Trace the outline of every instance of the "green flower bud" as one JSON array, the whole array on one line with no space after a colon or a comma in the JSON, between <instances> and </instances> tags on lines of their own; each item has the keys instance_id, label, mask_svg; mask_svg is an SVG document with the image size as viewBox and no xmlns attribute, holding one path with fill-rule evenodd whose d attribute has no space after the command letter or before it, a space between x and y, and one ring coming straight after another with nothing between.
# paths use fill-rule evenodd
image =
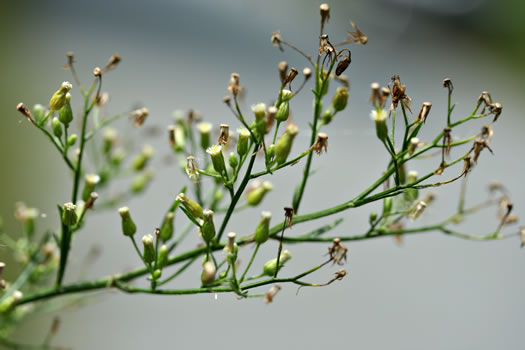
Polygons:
<instances>
[{"instance_id":1,"label":"green flower bud","mask_svg":"<svg viewBox=\"0 0 525 350\"><path fill-rule=\"evenodd\" d=\"M55 136L60 139L62 136L62 125L58 119L59 118L54 117L51 122L51 125L54 136Z\"/></svg>"},{"instance_id":2,"label":"green flower bud","mask_svg":"<svg viewBox=\"0 0 525 350\"><path fill-rule=\"evenodd\" d=\"M239 128L241 129L237 129L238 136L237 151L237 152L241 158L242 157L246 154L247 154L249 145L250 134L248 130L244 128Z\"/></svg>"},{"instance_id":3,"label":"green flower bud","mask_svg":"<svg viewBox=\"0 0 525 350\"><path fill-rule=\"evenodd\" d=\"M143 256L146 263L152 263L155 259L155 258L154 238L151 234L147 234L143 236L142 240L144 248L143 252Z\"/></svg>"},{"instance_id":4,"label":"green flower bud","mask_svg":"<svg viewBox=\"0 0 525 350\"><path fill-rule=\"evenodd\" d=\"M191 200L183 193L179 193L176 198L184 207L184 208L196 218L203 218L203 210L201 206L196 202Z\"/></svg>"},{"instance_id":5,"label":"green flower bud","mask_svg":"<svg viewBox=\"0 0 525 350\"><path fill-rule=\"evenodd\" d=\"M126 236L132 237L136 232L137 230L136 226L130 215L128 207L121 207L118 211L121 217L122 229L123 234Z\"/></svg>"},{"instance_id":6,"label":"green flower bud","mask_svg":"<svg viewBox=\"0 0 525 350\"><path fill-rule=\"evenodd\" d=\"M383 204L383 215L385 215L385 216L391 213L392 209L393 201L392 202L392 197L388 197L384 199Z\"/></svg>"},{"instance_id":7,"label":"green flower bud","mask_svg":"<svg viewBox=\"0 0 525 350\"><path fill-rule=\"evenodd\" d=\"M152 146L150 145L144 145L142 150L141 153L136 156L132 162L132 169L138 171L144 169L154 154L154 150Z\"/></svg>"},{"instance_id":8,"label":"green flower bud","mask_svg":"<svg viewBox=\"0 0 525 350\"><path fill-rule=\"evenodd\" d=\"M46 115L46 111L44 106L40 104L35 104L32 109L33 115L35 119L39 125L43 122Z\"/></svg>"},{"instance_id":9,"label":"green flower bud","mask_svg":"<svg viewBox=\"0 0 525 350\"><path fill-rule=\"evenodd\" d=\"M113 165L117 167L119 167L126 156L126 154L125 150L121 148L117 148L113 153L111 156L110 160Z\"/></svg>"},{"instance_id":10,"label":"green flower bud","mask_svg":"<svg viewBox=\"0 0 525 350\"><path fill-rule=\"evenodd\" d=\"M216 273L216 269L215 265L212 261L208 261L203 264L203 270L201 274L201 281L203 285L208 285L214 282L215 281Z\"/></svg>"},{"instance_id":11,"label":"green flower bud","mask_svg":"<svg viewBox=\"0 0 525 350\"><path fill-rule=\"evenodd\" d=\"M74 146L77 140L77 138L78 138L76 134L73 134L68 137L67 142L68 147L70 147Z\"/></svg>"},{"instance_id":12,"label":"green flower bud","mask_svg":"<svg viewBox=\"0 0 525 350\"><path fill-rule=\"evenodd\" d=\"M270 159L274 158L276 153L276 148L275 144L272 144L267 147L267 155L269 158Z\"/></svg>"},{"instance_id":13,"label":"green flower bud","mask_svg":"<svg viewBox=\"0 0 525 350\"><path fill-rule=\"evenodd\" d=\"M328 92L329 88L329 84L330 80L329 77L326 81L324 88L321 92L321 96L325 96ZM325 79L326 78L328 73L327 71L323 71L323 75ZM319 85L321 88L322 83L320 80Z\"/></svg>"},{"instance_id":14,"label":"green flower bud","mask_svg":"<svg viewBox=\"0 0 525 350\"><path fill-rule=\"evenodd\" d=\"M159 249L159 253L158 258L157 265L159 269L162 269L167 265L168 261L169 250L168 246L164 245L162 245Z\"/></svg>"},{"instance_id":15,"label":"green flower bud","mask_svg":"<svg viewBox=\"0 0 525 350\"><path fill-rule=\"evenodd\" d=\"M172 238L174 231L174 213L170 211L165 216L160 229L160 236L163 242L167 242L168 241Z\"/></svg>"},{"instance_id":16,"label":"green flower bud","mask_svg":"<svg viewBox=\"0 0 525 350\"><path fill-rule=\"evenodd\" d=\"M209 244L213 239L214 238L216 233L215 226L213 220L213 216L214 212L211 210L207 209L203 211L203 222L200 229L201 235L204 241Z\"/></svg>"},{"instance_id":17,"label":"green flower bud","mask_svg":"<svg viewBox=\"0 0 525 350\"><path fill-rule=\"evenodd\" d=\"M65 103L59 111L59 121L65 125L67 127L72 122L73 118L73 114L70 103L71 95L70 93L66 93L65 97L66 101Z\"/></svg>"},{"instance_id":18,"label":"green flower bud","mask_svg":"<svg viewBox=\"0 0 525 350\"><path fill-rule=\"evenodd\" d=\"M227 254L227 259L230 265L234 265L237 259L238 250L238 246L236 242L235 243L236 237L236 233L234 232L229 232L227 236L228 238L227 244L224 249L224 250Z\"/></svg>"},{"instance_id":19,"label":"green flower bud","mask_svg":"<svg viewBox=\"0 0 525 350\"><path fill-rule=\"evenodd\" d=\"M222 152L222 146L218 145L213 145L207 149L207 153L210 155L214 169L220 174L224 174L226 171L225 163L224 158Z\"/></svg>"},{"instance_id":20,"label":"green flower bud","mask_svg":"<svg viewBox=\"0 0 525 350\"><path fill-rule=\"evenodd\" d=\"M154 176L154 170L152 169L147 169L142 173L137 175L132 179L130 187L131 192L135 193L139 193L143 191L149 183L150 183Z\"/></svg>"},{"instance_id":21,"label":"green flower bud","mask_svg":"<svg viewBox=\"0 0 525 350\"><path fill-rule=\"evenodd\" d=\"M373 110L370 115L373 120L375 121L376 127L376 134L379 139L384 142L388 137L388 128L386 123L387 115L386 111L382 109L378 109L380 110Z\"/></svg>"},{"instance_id":22,"label":"green flower bud","mask_svg":"<svg viewBox=\"0 0 525 350\"><path fill-rule=\"evenodd\" d=\"M49 103L51 108L51 110L59 110L63 107L66 102L66 95L72 88L72 84L68 82L63 82L59 90L56 91L51 98Z\"/></svg>"},{"instance_id":23,"label":"green flower bud","mask_svg":"<svg viewBox=\"0 0 525 350\"><path fill-rule=\"evenodd\" d=\"M263 211L261 214L261 219L256 229L254 236L255 241L259 244L261 244L267 241L269 237L269 225L271 218L271 212L267 211Z\"/></svg>"},{"instance_id":24,"label":"green flower bud","mask_svg":"<svg viewBox=\"0 0 525 350\"><path fill-rule=\"evenodd\" d=\"M200 141L201 147L204 151L205 150L210 147L211 143L210 138L211 140L211 136L212 124L210 123L204 122L198 124L197 127L199 131L200 135Z\"/></svg>"},{"instance_id":25,"label":"green flower bud","mask_svg":"<svg viewBox=\"0 0 525 350\"><path fill-rule=\"evenodd\" d=\"M275 258L268 261L264 264L263 271L264 275L272 277L275 276L275 273L277 269L277 258ZM291 259L291 255L289 251L288 250L284 250L281 254L279 260L279 270L283 267L286 262Z\"/></svg>"},{"instance_id":26,"label":"green flower bud","mask_svg":"<svg viewBox=\"0 0 525 350\"><path fill-rule=\"evenodd\" d=\"M248 193L247 200L248 205L252 206L256 206L260 204L264 197L266 193L272 190L273 186L269 181L265 181L259 186Z\"/></svg>"},{"instance_id":27,"label":"green flower bud","mask_svg":"<svg viewBox=\"0 0 525 350\"><path fill-rule=\"evenodd\" d=\"M76 206L72 203L68 202L70 203L66 203L63 205L62 216L62 221L64 225L68 226L72 226L76 224L78 219L76 211Z\"/></svg>"},{"instance_id":28,"label":"green flower bud","mask_svg":"<svg viewBox=\"0 0 525 350\"><path fill-rule=\"evenodd\" d=\"M324 125L327 125L332 122L333 116L332 112L328 109L323 113L322 117L322 121Z\"/></svg>"},{"instance_id":29,"label":"green flower bud","mask_svg":"<svg viewBox=\"0 0 525 350\"><path fill-rule=\"evenodd\" d=\"M155 281L160 279L162 275L162 271L160 269L156 269L153 273L152 275L152 279L155 280Z\"/></svg>"},{"instance_id":30,"label":"green flower bud","mask_svg":"<svg viewBox=\"0 0 525 350\"><path fill-rule=\"evenodd\" d=\"M13 294L3 300L0 304L0 314L3 314L8 312L12 310L16 303L22 299L23 297L23 293L18 290L16 290Z\"/></svg>"},{"instance_id":31,"label":"green flower bud","mask_svg":"<svg viewBox=\"0 0 525 350\"><path fill-rule=\"evenodd\" d=\"M279 166L284 163L288 157L292 147L293 141L295 137L298 133L298 128L293 124L289 124L284 134L278 141L275 147L275 154L276 152L275 160Z\"/></svg>"},{"instance_id":32,"label":"green flower bud","mask_svg":"<svg viewBox=\"0 0 525 350\"><path fill-rule=\"evenodd\" d=\"M85 181L84 188L82 194L82 199L85 203L88 200L92 192L94 192L96 185L100 182L100 178L101 177L96 174L89 174L85 176Z\"/></svg>"},{"instance_id":33,"label":"green flower bud","mask_svg":"<svg viewBox=\"0 0 525 350\"><path fill-rule=\"evenodd\" d=\"M109 154L115 144L116 144L118 135L116 130L112 128L109 127L104 129L103 134L103 153L105 154Z\"/></svg>"},{"instance_id":34,"label":"green flower bud","mask_svg":"<svg viewBox=\"0 0 525 350\"><path fill-rule=\"evenodd\" d=\"M419 190L414 188L409 188L404 192L404 196L407 201L411 202L416 201L419 195ZM409 184L415 182L418 178L418 172L416 171L409 171L408 174L407 179L407 183Z\"/></svg>"},{"instance_id":35,"label":"green flower bud","mask_svg":"<svg viewBox=\"0 0 525 350\"><path fill-rule=\"evenodd\" d=\"M349 94L348 88L344 87L341 87L337 88L335 96L333 98L332 103L333 109L337 112L344 110L347 105Z\"/></svg>"},{"instance_id":36,"label":"green flower bud","mask_svg":"<svg viewBox=\"0 0 525 350\"><path fill-rule=\"evenodd\" d=\"M235 153L233 152L231 152L229 156L229 164L232 169L236 169L236 168L238 164L238 159Z\"/></svg>"},{"instance_id":37,"label":"green flower bud","mask_svg":"<svg viewBox=\"0 0 525 350\"><path fill-rule=\"evenodd\" d=\"M287 120L289 116L289 101L283 101L279 106L278 110L275 116L275 119L280 122L283 122Z\"/></svg>"},{"instance_id":38,"label":"green flower bud","mask_svg":"<svg viewBox=\"0 0 525 350\"><path fill-rule=\"evenodd\" d=\"M377 220L378 214L374 212L372 212L371 214L370 212L369 218L369 222L371 225Z\"/></svg>"},{"instance_id":39,"label":"green flower bud","mask_svg":"<svg viewBox=\"0 0 525 350\"><path fill-rule=\"evenodd\" d=\"M265 118L266 114L266 105L263 103L259 103L251 107L254 114L256 120L261 120Z\"/></svg>"}]
</instances>

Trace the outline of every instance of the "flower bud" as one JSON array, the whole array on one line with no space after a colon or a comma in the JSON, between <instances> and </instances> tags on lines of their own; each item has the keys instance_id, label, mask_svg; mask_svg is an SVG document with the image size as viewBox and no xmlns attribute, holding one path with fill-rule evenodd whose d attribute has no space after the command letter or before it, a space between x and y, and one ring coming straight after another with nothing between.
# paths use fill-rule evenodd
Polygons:
<instances>
[{"instance_id":1,"label":"flower bud","mask_svg":"<svg viewBox=\"0 0 525 350\"><path fill-rule=\"evenodd\" d=\"M387 215L391 213L393 204L392 197L388 197L383 200L383 215L387 216Z\"/></svg>"},{"instance_id":2,"label":"flower bud","mask_svg":"<svg viewBox=\"0 0 525 350\"><path fill-rule=\"evenodd\" d=\"M279 139L276 145L275 151L276 155L275 160L279 166L284 163L288 157L292 147L293 141L299 130L294 124L290 124L285 131L284 135Z\"/></svg>"},{"instance_id":3,"label":"flower bud","mask_svg":"<svg viewBox=\"0 0 525 350\"><path fill-rule=\"evenodd\" d=\"M128 207L121 207L118 211L121 217L122 231L125 236L127 236L131 237L136 233L137 229L135 224L130 215Z\"/></svg>"},{"instance_id":4,"label":"flower bud","mask_svg":"<svg viewBox=\"0 0 525 350\"><path fill-rule=\"evenodd\" d=\"M202 122L197 125L198 130L200 135L200 144L202 149L205 150L211 145L211 136L210 138L212 127L212 123Z\"/></svg>"},{"instance_id":5,"label":"flower bud","mask_svg":"<svg viewBox=\"0 0 525 350\"><path fill-rule=\"evenodd\" d=\"M154 238L151 234L147 234L143 236L142 240L144 248L143 255L144 259L146 263L152 263L155 259L155 258Z\"/></svg>"},{"instance_id":6,"label":"flower bud","mask_svg":"<svg viewBox=\"0 0 525 350\"><path fill-rule=\"evenodd\" d=\"M252 105L252 110L255 116L255 119L258 120L264 119L266 115L266 105L263 103L259 103L253 106Z\"/></svg>"},{"instance_id":7,"label":"flower bud","mask_svg":"<svg viewBox=\"0 0 525 350\"><path fill-rule=\"evenodd\" d=\"M131 182L130 189L133 193L138 193L142 192L151 181L153 179L154 175L155 174L153 169L146 169L144 172L137 175L133 178Z\"/></svg>"},{"instance_id":8,"label":"flower bud","mask_svg":"<svg viewBox=\"0 0 525 350\"><path fill-rule=\"evenodd\" d=\"M304 74L305 79L309 79L310 78L312 74L312 70L310 68L306 67L305 67L302 72L303 76Z\"/></svg>"},{"instance_id":9,"label":"flower bud","mask_svg":"<svg viewBox=\"0 0 525 350\"><path fill-rule=\"evenodd\" d=\"M115 144L116 144L117 140L117 131L110 127L108 127L104 129L103 134L103 153L105 154L109 154Z\"/></svg>"},{"instance_id":10,"label":"flower bud","mask_svg":"<svg viewBox=\"0 0 525 350\"><path fill-rule=\"evenodd\" d=\"M145 145L144 145L142 150L140 154L139 154L133 159L132 164L132 169L138 171L144 169L147 165L149 161L153 156L154 154L154 150L152 146L147 144Z\"/></svg>"},{"instance_id":11,"label":"flower bud","mask_svg":"<svg viewBox=\"0 0 525 350\"><path fill-rule=\"evenodd\" d=\"M256 206L261 203L266 193L272 190L273 186L269 181L265 181L261 185L250 192L248 193L247 200L248 205L252 206Z\"/></svg>"},{"instance_id":12,"label":"flower bud","mask_svg":"<svg viewBox=\"0 0 525 350\"><path fill-rule=\"evenodd\" d=\"M52 132L53 130L53 135L60 139L62 136L62 125L58 119L59 118L54 117L51 122Z\"/></svg>"},{"instance_id":13,"label":"flower bud","mask_svg":"<svg viewBox=\"0 0 525 350\"><path fill-rule=\"evenodd\" d=\"M283 101L279 106L278 110L275 116L275 119L280 122L283 122L287 120L289 116L289 101Z\"/></svg>"},{"instance_id":14,"label":"flower bud","mask_svg":"<svg viewBox=\"0 0 525 350\"><path fill-rule=\"evenodd\" d=\"M188 212L196 218L203 218L203 210L201 206L196 202L191 200L183 193L179 193L176 198L184 207Z\"/></svg>"},{"instance_id":15,"label":"flower bud","mask_svg":"<svg viewBox=\"0 0 525 350\"><path fill-rule=\"evenodd\" d=\"M330 16L330 8L329 4L325 3L322 3L320 6L320 10L321 20L323 25L329 20Z\"/></svg>"},{"instance_id":16,"label":"flower bud","mask_svg":"<svg viewBox=\"0 0 525 350\"><path fill-rule=\"evenodd\" d=\"M384 142L388 137L388 128L386 123L387 115L386 111L382 109L377 109L379 110L373 110L370 115L373 120L375 121L376 127L376 134L379 139Z\"/></svg>"},{"instance_id":17,"label":"flower bud","mask_svg":"<svg viewBox=\"0 0 525 350\"><path fill-rule=\"evenodd\" d=\"M110 161L114 166L119 167L126 156L126 153L124 149L120 148L117 148L113 153L110 158Z\"/></svg>"},{"instance_id":18,"label":"flower bud","mask_svg":"<svg viewBox=\"0 0 525 350\"><path fill-rule=\"evenodd\" d=\"M267 241L269 237L269 225L271 218L271 212L267 211L263 211L261 214L261 219L256 229L255 233L254 238L257 243L257 244L261 244Z\"/></svg>"},{"instance_id":19,"label":"flower bud","mask_svg":"<svg viewBox=\"0 0 525 350\"><path fill-rule=\"evenodd\" d=\"M162 245L159 249L157 265L159 269L162 269L167 265L168 261L169 249L167 245Z\"/></svg>"},{"instance_id":20,"label":"flower bud","mask_svg":"<svg viewBox=\"0 0 525 350\"><path fill-rule=\"evenodd\" d=\"M285 79L286 81L288 67L288 63L285 61L281 61L278 65L278 69L281 82L284 83Z\"/></svg>"},{"instance_id":21,"label":"flower bud","mask_svg":"<svg viewBox=\"0 0 525 350\"><path fill-rule=\"evenodd\" d=\"M73 134L68 137L67 142L68 147L71 147L75 145L78 137L77 136L76 134Z\"/></svg>"},{"instance_id":22,"label":"flower bud","mask_svg":"<svg viewBox=\"0 0 525 350\"><path fill-rule=\"evenodd\" d=\"M167 242L168 241L172 238L174 231L174 213L170 211L165 216L160 229L160 236L163 242Z\"/></svg>"},{"instance_id":23,"label":"flower bud","mask_svg":"<svg viewBox=\"0 0 525 350\"><path fill-rule=\"evenodd\" d=\"M236 169L236 168L238 164L238 159L235 153L234 152L230 152L229 159L229 164L232 169Z\"/></svg>"},{"instance_id":24,"label":"flower bud","mask_svg":"<svg viewBox=\"0 0 525 350\"><path fill-rule=\"evenodd\" d=\"M183 127L179 125L171 125L169 126L168 127L170 144L175 152L180 152L184 150L185 146L185 140L186 136Z\"/></svg>"},{"instance_id":25,"label":"flower bud","mask_svg":"<svg viewBox=\"0 0 525 350\"><path fill-rule=\"evenodd\" d=\"M214 282L215 281L216 273L216 269L215 265L212 261L208 261L203 264L203 270L201 274L201 281L203 285L208 285Z\"/></svg>"},{"instance_id":26,"label":"flower bud","mask_svg":"<svg viewBox=\"0 0 525 350\"><path fill-rule=\"evenodd\" d=\"M73 119L73 114L72 109L70 103L71 95L70 93L66 93L65 98L66 101L62 108L60 108L59 113L59 118L58 116L59 121L65 125L67 128Z\"/></svg>"},{"instance_id":27,"label":"flower bud","mask_svg":"<svg viewBox=\"0 0 525 350\"><path fill-rule=\"evenodd\" d=\"M412 138L411 138L409 147L408 149L409 155L412 155L415 151L419 145L420 142L419 138L415 137L414 137Z\"/></svg>"},{"instance_id":28,"label":"flower bud","mask_svg":"<svg viewBox=\"0 0 525 350\"><path fill-rule=\"evenodd\" d=\"M227 259L230 265L236 264L235 263L237 259L238 247L236 243L235 244L236 237L236 233L234 232L229 232L227 236L228 237L228 241L226 246L224 250L227 254Z\"/></svg>"},{"instance_id":29,"label":"flower bud","mask_svg":"<svg viewBox=\"0 0 525 350\"><path fill-rule=\"evenodd\" d=\"M334 96L332 101L332 105L335 111L338 112L344 110L347 105L349 94L348 88L344 87L340 87L338 88L337 88L335 96Z\"/></svg>"},{"instance_id":30,"label":"flower bud","mask_svg":"<svg viewBox=\"0 0 525 350\"><path fill-rule=\"evenodd\" d=\"M263 271L264 275L274 277L277 269L277 258L275 258L268 261L264 264ZM286 262L291 259L291 255L289 251L288 250L284 250L281 254L279 260L279 270L283 267Z\"/></svg>"},{"instance_id":31,"label":"flower bud","mask_svg":"<svg viewBox=\"0 0 525 350\"><path fill-rule=\"evenodd\" d=\"M49 103L51 108L51 110L60 110L66 103L66 95L72 88L72 84L68 82L63 82L60 88L55 92L51 98Z\"/></svg>"},{"instance_id":32,"label":"flower bud","mask_svg":"<svg viewBox=\"0 0 525 350\"><path fill-rule=\"evenodd\" d=\"M419 217L426 207L427 205L424 201L420 201L411 209L410 216L411 220L414 221Z\"/></svg>"},{"instance_id":33,"label":"flower bud","mask_svg":"<svg viewBox=\"0 0 525 350\"><path fill-rule=\"evenodd\" d=\"M328 125L332 120L334 116L333 115L330 109L328 109L322 114L321 119L322 117L322 122L324 125Z\"/></svg>"},{"instance_id":34,"label":"flower bud","mask_svg":"<svg viewBox=\"0 0 525 350\"><path fill-rule=\"evenodd\" d=\"M62 216L62 221L65 226L72 226L76 224L78 218L76 212L76 206L72 203L68 202L70 203L66 203L63 205Z\"/></svg>"},{"instance_id":35,"label":"flower bud","mask_svg":"<svg viewBox=\"0 0 525 350\"><path fill-rule=\"evenodd\" d=\"M335 71L336 76L338 76L339 77L347 68L350 65L351 61L350 55L343 57L338 64Z\"/></svg>"},{"instance_id":36,"label":"flower bud","mask_svg":"<svg viewBox=\"0 0 525 350\"><path fill-rule=\"evenodd\" d=\"M247 154L249 145L250 132L246 129L245 128L236 129L238 134L237 152L241 158L242 157L246 154Z\"/></svg>"},{"instance_id":37,"label":"flower bud","mask_svg":"<svg viewBox=\"0 0 525 350\"><path fill-rule=\"evenodd\" d=\"M213 220L213 216L214 212L211 210L207 209L203 211L203 222L200 229L201 235L204 241L208 244L210 244L213 239L214 238L216 233L215 226Z\"/></svg>"},{"instance_id":38,"label":"flower bud","mask_svg":"<svg viewBox=\"0 0 525 350\"><path fill-rule=\"evenodd\" d=\"M414 188L408 188L404 193L405 199L411 202L415 201L418 198L419 194L419 190ZM407 183L410 184L418 180L418 172L416 171L409 171L407 177Z\"/></svg>"},{"instance_id":39,"label":"flower bud","mask_svg":"<svg viewBox=\"0 0 525 350\"><path fill-rule=\"evenodd\" d=\"M89 174L85 176L85 181L84 188L82 194L82 199L85 203L90 197L91 193L95 190L95 186L99 183L101 177L96 174Z\"/></svg>"},{"instance_id":40,"label":"flower bud","mask_svg":"<svg viewBox=\"0 0 525 350\"><path fill-rule=\"evenodd\" d=\"M374 212L372 212L371 214L370 212L369 219L369 224L372 225L373 225L373 223L377 220L378 214Z\"/></svg>"},{"instance_id":41,"label":"flower bud","mask_svg":"<svg viewBox=\"0 0 525 350\"><path fill-rule=\"evenodd\" d=\"M38 124L42 123L43 122L46 115L46 110L44 106L40 104L35 104L32 110L34 118Z\"/></svg>"},{"instance_id":42,"label":"flower bud","mask_svg":"<svg viewBox=\"0 0 525 350\"><path fill-rule=\"evenodd\" d=\"M224 174L226 171L224 158L222 152L222 146L218 145L212 145L212 146L208 148L206 152L210 155L214 169L220 174Z\"/></svg>"},{"instance_id":43,"label":"flower bud","mask_svg":"<svg viewBox=\"0 0 525 350\"><path fill-rule=\"evenodd\" d=\"M424 102L418 115L417 120L418 123L425 122L429 114L430 110L432 106L432 103L428 102Z\"/></svg>"},{"instance_id":44,"label":"flower bud","mask_svg":"<svg viewBox=\"0 0 525 350\"><path fill-rule=\"evenodd\" d=\"M0 314L6 313L12 310L16 303L22 299L23 297L23 293L18 290L17 290L13 292L13 294L8 297L4 298L4 299L0 304Z\"/></svg>"}]
</instances>

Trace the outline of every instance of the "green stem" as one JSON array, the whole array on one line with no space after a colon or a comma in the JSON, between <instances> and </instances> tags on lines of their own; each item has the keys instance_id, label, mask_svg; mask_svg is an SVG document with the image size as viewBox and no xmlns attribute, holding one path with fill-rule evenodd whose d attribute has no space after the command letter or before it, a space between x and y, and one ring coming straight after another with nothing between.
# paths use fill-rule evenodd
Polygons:
<instances>
[{"instance_id":1,"label":"green stem","mask_svg":"<svg viewBox=\"0 0 525 350\"><path fill-rule=\"evenodd\" d=\"M249 270L252 264L259 249L260 245L258 242L255 247L254 251L248 264L241 277L239 281L239 283L242 283L244 281L245 277Z\"/></svg>"}]
</instances>

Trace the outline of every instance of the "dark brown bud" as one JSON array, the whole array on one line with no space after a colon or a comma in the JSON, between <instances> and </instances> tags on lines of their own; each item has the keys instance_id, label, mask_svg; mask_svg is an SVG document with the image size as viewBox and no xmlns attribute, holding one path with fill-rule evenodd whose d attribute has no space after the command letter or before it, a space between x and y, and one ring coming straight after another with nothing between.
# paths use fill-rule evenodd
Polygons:
<instances>
[{"instance_id":1,"label":"dark brown bud","mask_svg":"<svg viewBox=\"0 0 525 350\"><path fill-rule=\"evenodd\" d=\"M337 76L340 76L347 68L350 65L351 61L350 55L346 56L344 56L338 64L335 72Z\"/></svg>"},{"instance_id":2,"label":"dark brown bud","mask_svg":"<svg viewBox=\"0 0 525 350\"><path fill-rule=\"evenodd\" d=\"M74 59L74 54L73 52L69 52L66 54L67 60L67 62L65 66L64 64L64 69L71 69L73 67Z\"/></svg>"},{"instance_id":3,"label":"dark brown bud","mask_svg":"<svg viewBox=\"0 0 525 350\"><path fill-rule=\"evenodd\" d=\"M288 73L284 81L283 82L283 86L289 84L293 81L298 74L298 70L296 68L292 67Z\"/></svg>"},{"instance_id":4,"label":"dark brown bud","mask_svg":"<svg viewBox=\"0 0 525 350\"><path fill-rule=\"evenodd\" d=\"M492 103L492 99L490 93L486 91L482 91L482 92L479 97L478 100L479 103L483 102L487 107L491 105Z\"/></svg>"},{"instance_id":5,"label":"dark brown bud","mask_svg":"<svg viewBox=\"0 0 525 350\"><path fill-rule=\"evenodd\" d=\"M22 103L19 103L16 108L16 110L23 114L30 122L34 123L35 121L29 109L29 108Z\"/></svg>"},{"instance_id":6,"label":"dark brown bud","mask_svg":"<svg viewBox=\"0 0 525 350\"><path fill-rule=\"evenodd\" d=\"M443 87L448 89L448 93L451 94L453 90L453 86L452 82L450 78L445 78L442 83Z\"/></svg>"},{"instance_id":7,"label":"dark brown bud","mask_svg":"<svg viewBox=\"0 0 525 350\"><path fill-rule=\"evenodd\" d=\"M285 220L287 224L287 225L290 229L292 225L292 222L294 214L294 209L291 207L284 207L285 215Z\"/></svg>"}]
</instances>

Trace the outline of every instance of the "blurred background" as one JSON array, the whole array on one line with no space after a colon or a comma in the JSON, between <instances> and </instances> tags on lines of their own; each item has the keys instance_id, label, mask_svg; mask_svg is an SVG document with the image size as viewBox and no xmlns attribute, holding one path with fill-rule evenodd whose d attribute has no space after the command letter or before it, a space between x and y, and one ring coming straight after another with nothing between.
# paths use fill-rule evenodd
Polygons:
<instances>
[{"instance_id":1,"label":"blurred background","mask_svg":"<svg viewBox=\"0 0 525 350\"><path fill-rule=\"evenodd\" d=\"M18 102L45 104L62 81L73 79L63 68L66 52L74 50L81 81L90 82L94 66L103 66L114 51L123 57L118 69L104 76L103 90L110 92L109 114L115 114L142 103L151 110L144 129L134 129L125 118L116 125L124 137L135 142L137 151L144 142L155 146L156 178L147 193L127 202L142 234L151 232L187 178L181 174L167 146L165 131L175 109L197 109L207 121L239 126L222 102L231 72L238 72L247 91L245 109L258 102L271 103L279 86L277 64L283 59L301 70L308 63L290 49L282 53L269 42L272 31L281 30L282 37L315 56L318 41L319 1L165 1L27 1L1 3L1 89L0 148L1 152L0 211L8 233L16 237L20 228L13 215L15 202L22 201L48 215L37 223L40 230L57 227L55 203L68 202L72 182L58 154L41 134L14 110ZM407 236L400 246L389 238L349 243L348 277L325 288L303 288L297 297L295 286L285 285L273 304L265 305L261 299L239 300L233 295L165 297L104 292L91 299L89 305L60 312L61 328L52 344L77 349L140 349L148 346L188 348L267 348L452 349L522 349L525 301L524 257L518 238L489 242L469 242L436 233ZM331 18L325 30L334 42L345 40L351 18L369 38L367 46L351 46L353 62L347 71L351 86L349 105L326 129L330 139L328 154L314 158L314 167L320 171L310 179L301 209L304 214L347 201L381 174L388 156L375 137L374 124L370 121L369 86L376 81L386 86L393 74L399 74L416 111L425 100L434 104L421 138L427 140L441 130L446 117L446 92L441 85L443 77L453 78L456 119L470 114L482 89L504 106L491 144L495 155L484 152L469 181L467 205L486 199L488 182L498 179L510 190L517 216L522 216L525 203L523 148L522 83L525 48L523 44L525 4L520 1L473 0L399 0L331 1ZM120 234L120 220L115 210L96 213L76 239L66 280L70 282L82 278L96 278L141 265L129 242ZM272 210L276 219L291 199L295 182L302 170L302 164L270 177L276 188L259 208L247 210L232 220L228 229L245 235L258 223L260 209ZM437 200L415 224L432 224L454 213L460 183L437 189ZM290 275L320 262L329 245L309 244L289 247L294 257L283 272ZM307 88L292 104L293 121L301 128L293 153L306 148L309 123L312 97ZM14 340L38 344L46 336L52 320L50 315L31 318L14 336ZM379 207L372 206L339 214L346 220L332 235L358 234L366 229L368 214ZM498 223L494 209L470 219L458 229L479 235L493 231ZM171 287L197 286L200 273L197 263ZM295 226L288 234L299 235L335 219ZM480 120L458 130L458 138L476 134L484 122ZM326 268L308 278L316 283L328 281L337 268ZM102 248L102 254L94 263L84 266L86 254L93 245ZM260 253L253 271L276 253L270 245ZM435 168L438 163L420 162L410 167L423 173ZM0 248L0 261L11 260L6 250ZM15 278L17 270L6 269L7 278ZM185 247L195 246L197 237L190 237ZM507 233L519 230L517 224L507 229ZM443 174L452 177L460 167ZM241 256L246 262L250 247ZM108 192L117 193L122 183ZM73 94L74 105L81 97Z\"/></svg>"}]
</instances>

